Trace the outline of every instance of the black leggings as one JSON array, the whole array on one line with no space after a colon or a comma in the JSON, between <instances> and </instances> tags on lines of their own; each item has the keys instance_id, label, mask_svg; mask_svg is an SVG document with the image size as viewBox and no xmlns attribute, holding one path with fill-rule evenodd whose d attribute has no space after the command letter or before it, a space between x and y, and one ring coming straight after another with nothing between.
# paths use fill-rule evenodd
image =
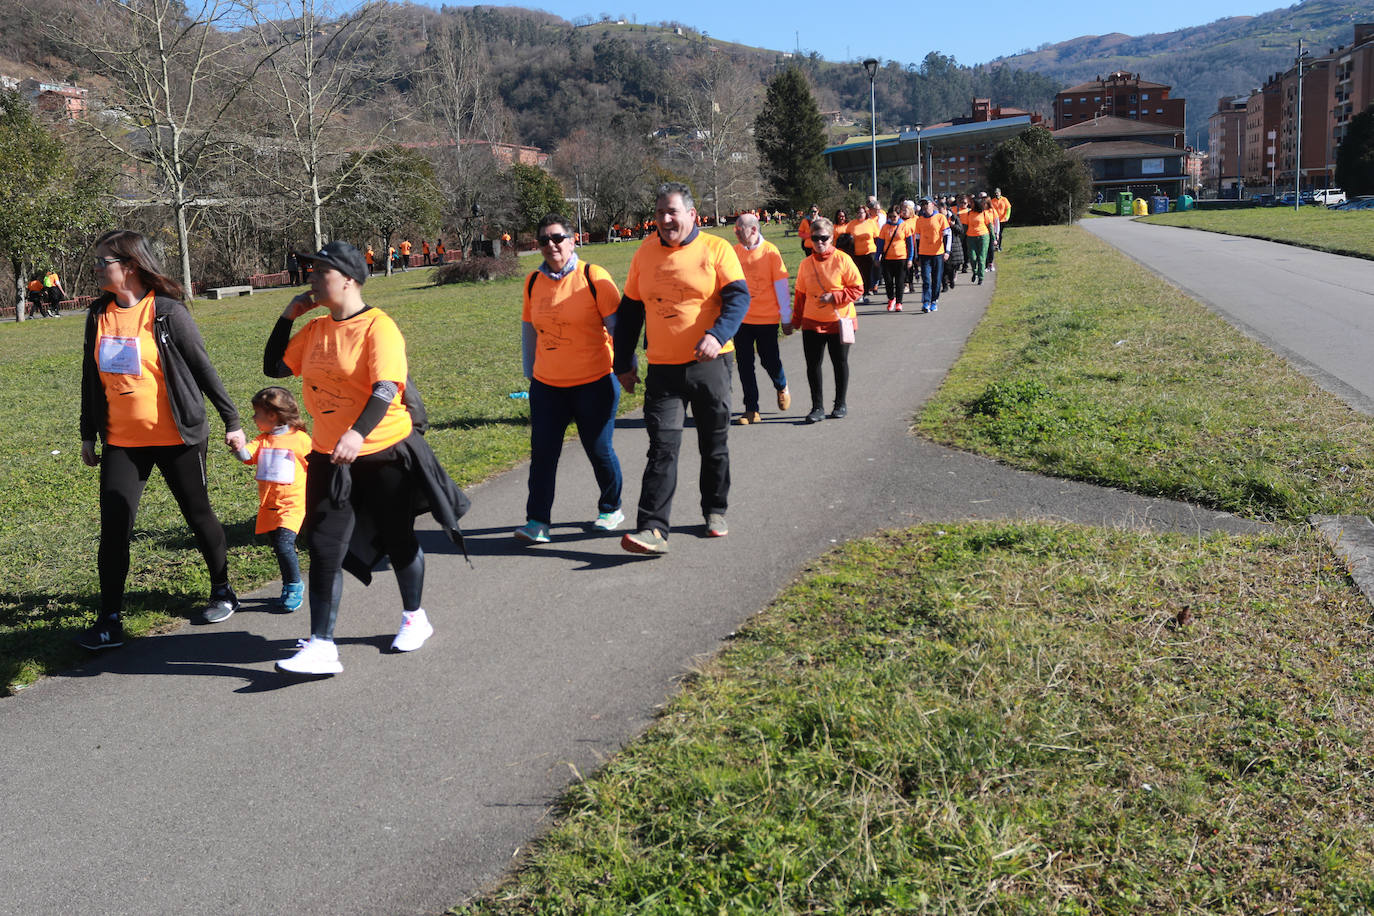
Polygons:
<instances>
[{"instance_id":1,"label":"black leggings","mask_svg":"<svg viewBox=\"0 0 1374 916\"><path fill-rule=\"evenodd\" d=\"M895 300L898 304L902 303L906 283L907 263L904 259L895 259L882 261L885 290L889 301Z\"/></svg>"},{"instance_id":2,"label":"black leggings","mask_svg":"<svg viewBox=\"0 0 1374 916\"><path fill-rule=\"evenodd\" d=\"M340 470L325 453L313 452L307 458L306 526L309 530L311 559L309 586L312 636L332 641L342 591L343 564L358 517L363 517L376 532L395 572L405 612L421 608L424 574L424 556L414 532L413 479L390 448L372 455L359 457L351 466L351 494L337 506L332 497L335 476Z\"/></svg>"},{"instance_id":3,"label":"black leggings","mask_svg":"<svg viewBox=\"0 0 1374 916\"><path fill-rule=\"evenodd\" d=\"M100 499L101 535L98 556L102 618L116 617L122 612L125 588L130 564L130 543L139 502L154 467L160 470L192 533L209 571L212 587L226 586L228 582L227 547L224 531L209 502L206 478L207 442L196 445L126 447L106 445L100 461Z\"/></svg>"},{"instance_id":4,"label":"black leggings","mask_svg":"<svg viewBox=\"0 0 1374 916\"><path fill-rule=\"evenodd\" d=\"M848 356L849 344L843 343L839 333L827 334L812 330L802 330L803 346L813 409L824 409L822 360L828 349L835 376L835 407L847 407L847 392L849 377Z\"/></svg>"}]
</instances>

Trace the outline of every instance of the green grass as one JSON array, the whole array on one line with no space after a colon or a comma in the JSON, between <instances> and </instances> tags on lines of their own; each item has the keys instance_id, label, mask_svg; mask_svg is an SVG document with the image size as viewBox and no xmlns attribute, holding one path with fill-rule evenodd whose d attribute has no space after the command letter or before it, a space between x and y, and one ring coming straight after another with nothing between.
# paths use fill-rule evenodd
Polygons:
<instances>
[{"instance_id":1,"label":"green grass","mask_svg":"<svg viewBox=\"0 0 1374 916\"><path fill-rule=\"evenodd\" d=\"M929 913L933 914L1356 913L1374 908L1374 845L1369 828L1374 782L1367 778L1374 696L1367 606L1315 535L1196 539L1034 525L972 524L911 529L854 542L822 559L692 679L651 730L564 798L559 822L511 881L454 912L465 914Z\"/></svg>"},{"instance_id":2,"label":"green grass","mask_svg":"<svg viewBox=\"0 0 1374 916\"><path fill-rule=\"evenodd\" d=\"M1023 228L998 262L998 289L989 310L939 392L916 418L918 432L941 442L996 457L1022 468L1114 486L1139 493L1183 499L1253 518L1293 522L1313 513L1365 513L1374 502L1374 424L1176 289L1077 227Z\"/></svg>"},{"instance_id":3,"label":"green grass","mask_svg":"<svg viewBox=\"0 0 1374 916\"><path fill-rule=\"evenodd\" d=\"M9 395L0 406L0 428L5 430L6 461L0 465L0 696L84 657L69 639L90 623L99 600L95 562L98 539L97 471L80 462L78 423L82 318L70 316L61 320L0 324L0 387ZM526 459L528 452L528 405L508 395L527 387L521 371L519 333L523 278L473 286L430 287L428 269L368 281L366 301L391 313L406 336L412 374L423 393L433 427L426 438L460 484L472 484ZM129 576L126 627L135 636L179 625L206 598L210 582L182 518L159 475L154 475L140 506ZM212 359L252 435L250 397L270 381L261 375L261 347L291 292L272 291L225 302L198 302L193 309ZM223 430L213 418L209 479L210 497L229 535L231 580L242 591L278 576L271 550L253 536L257 492L250 473L221 446ZM594 245L582 255L604 266L622 286L636 244ZM642 401L639 394L622 398L622 409L631 410ZM526 273L538 261L524 258Z\"/></svg>"},{"instance_id":4,"label":"green grass","mask_svg":"<svg viewBox=\"0 0 1374 916\"><path fill-rule=\"evenodd\" d=\"M1143 221L1256 238L1357 257L1374 258L1374 211L1332 211L1320 206L1305 206L1295 210L1291 207L1241 209L1235 210L1173 212L1145 217Z\"/></svg>"}]
</instances>

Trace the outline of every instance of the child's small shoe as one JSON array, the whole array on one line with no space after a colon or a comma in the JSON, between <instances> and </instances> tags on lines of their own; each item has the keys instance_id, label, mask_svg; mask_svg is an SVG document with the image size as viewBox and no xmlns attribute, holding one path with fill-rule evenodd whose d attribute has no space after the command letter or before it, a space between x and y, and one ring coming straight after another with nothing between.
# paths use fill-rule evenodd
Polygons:
<instances>
[{"instance_id":1,"label":"child's small shoe","mask_svg":"<svg viewBox=\"0 0 1374 916\"><path fill-rule=\"evenodd\" d=\"M283 583L279 604L285 611L293 612L299 609L303 604L304 588L304 582Z\"/></svg>"}]
</instances>

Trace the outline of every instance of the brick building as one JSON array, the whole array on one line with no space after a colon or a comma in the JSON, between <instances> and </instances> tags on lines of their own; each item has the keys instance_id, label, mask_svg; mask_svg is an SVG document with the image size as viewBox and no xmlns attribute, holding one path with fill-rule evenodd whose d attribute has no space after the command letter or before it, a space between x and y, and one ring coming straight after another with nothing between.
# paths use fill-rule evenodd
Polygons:
<instances>
[{"instance_id":1,"label":"brick building","mask_svg":"<svg viewBox=\"0 0 1374 916\"><path fill-rule=\"evenodd\" d=\"M1268 185L1272 189L1276 186L1277 168L1277 140L1280 121L1280 102L1279 85L1276 79L1271 79L1265 86L1249 94L1246 106L1245 149L1245 163L1244 172L1246 185L1251 188Z\"/></svg>"},{"instance_id":2,"label":"brick building","mask_svg":"<svg viewBox=\"0 0 1374 916\"><path fill-rule=\"evenodd\" d=\"M1143 80L1136 74L1125 71L1116 71L1108 76L1071 87L1057 94L1054 103L1054 130L1058 130L1102 116L1151 122L1184 128L1186 113L1186 100L1170 98L1171 86Z\"/></svg>"},{"instance_id":3,"label":"brick building","mask_svg":"<svg viewBox=\"0 0 1374 916\"><path fill-rule=\"evenodd\" d=\"M1218 191L1230 190L1234 193L1244 182L1245 124L1248 100L1248 96L1218 99L1217 110L1208 117L1208 149L1206 182L1207 186Z\"/></svg>"}]
</instances>

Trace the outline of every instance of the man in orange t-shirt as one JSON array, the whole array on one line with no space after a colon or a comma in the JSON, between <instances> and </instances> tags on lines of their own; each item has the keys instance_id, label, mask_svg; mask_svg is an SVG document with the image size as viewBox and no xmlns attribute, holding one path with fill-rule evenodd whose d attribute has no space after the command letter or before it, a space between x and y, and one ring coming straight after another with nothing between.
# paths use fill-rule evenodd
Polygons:
<instances>
[{"instance_id":1,"label":"man in orange t-shirt","mask_svg":"<svg viewBox=\"0 0 1374 916\"><path fill-rule=\"evenodd\" d=\"M988 270L994 270L995 253L1002 249L1005 225L1010 220L1011 206L1009 199L1002 195L1000 188L994 188L992 196L989 200L990 209L996 216L996 222L990 239L987 257L987 266Z\"/></svg>"},{"instance_id":2,"label":"man in orange t-shirt","mask_svg":"<svg viewBox=\"0 0 1374 916\"><path fill-rule=\"evenodd\" d=\"M632 260L614 330L614 369L623 387L631 393L640 380L635 353L641 330L647 328L647 370L643 412L650 445L639 498L637 530L624 536L621 547L634 553L661 554L667 553L671 505L676 486L678 456L687 406L692 407L701 459L701 506L708 538L727 535L726 515L730 477L728 446L734 337L749 309L749 290L738 257L725 240L701 232L696 225L696 210L689 188L671 181L660 186L656 198L656 234L642 242Z\"/></svg>"},{"instance_id":3,"label":"man in orange t-shirt","mask_svg":"<svg viewBox=\"0 0 1374 916\"><path fill-rule=\"evenodd\" d=\"M942 286L944 262L949 258L950 225L947 218L937 210L931 200L923 198L920 203L921 209L916 221L919 268L922 282L922 313L938 311L938 298Z\"/></svg>"}]
</instances>

